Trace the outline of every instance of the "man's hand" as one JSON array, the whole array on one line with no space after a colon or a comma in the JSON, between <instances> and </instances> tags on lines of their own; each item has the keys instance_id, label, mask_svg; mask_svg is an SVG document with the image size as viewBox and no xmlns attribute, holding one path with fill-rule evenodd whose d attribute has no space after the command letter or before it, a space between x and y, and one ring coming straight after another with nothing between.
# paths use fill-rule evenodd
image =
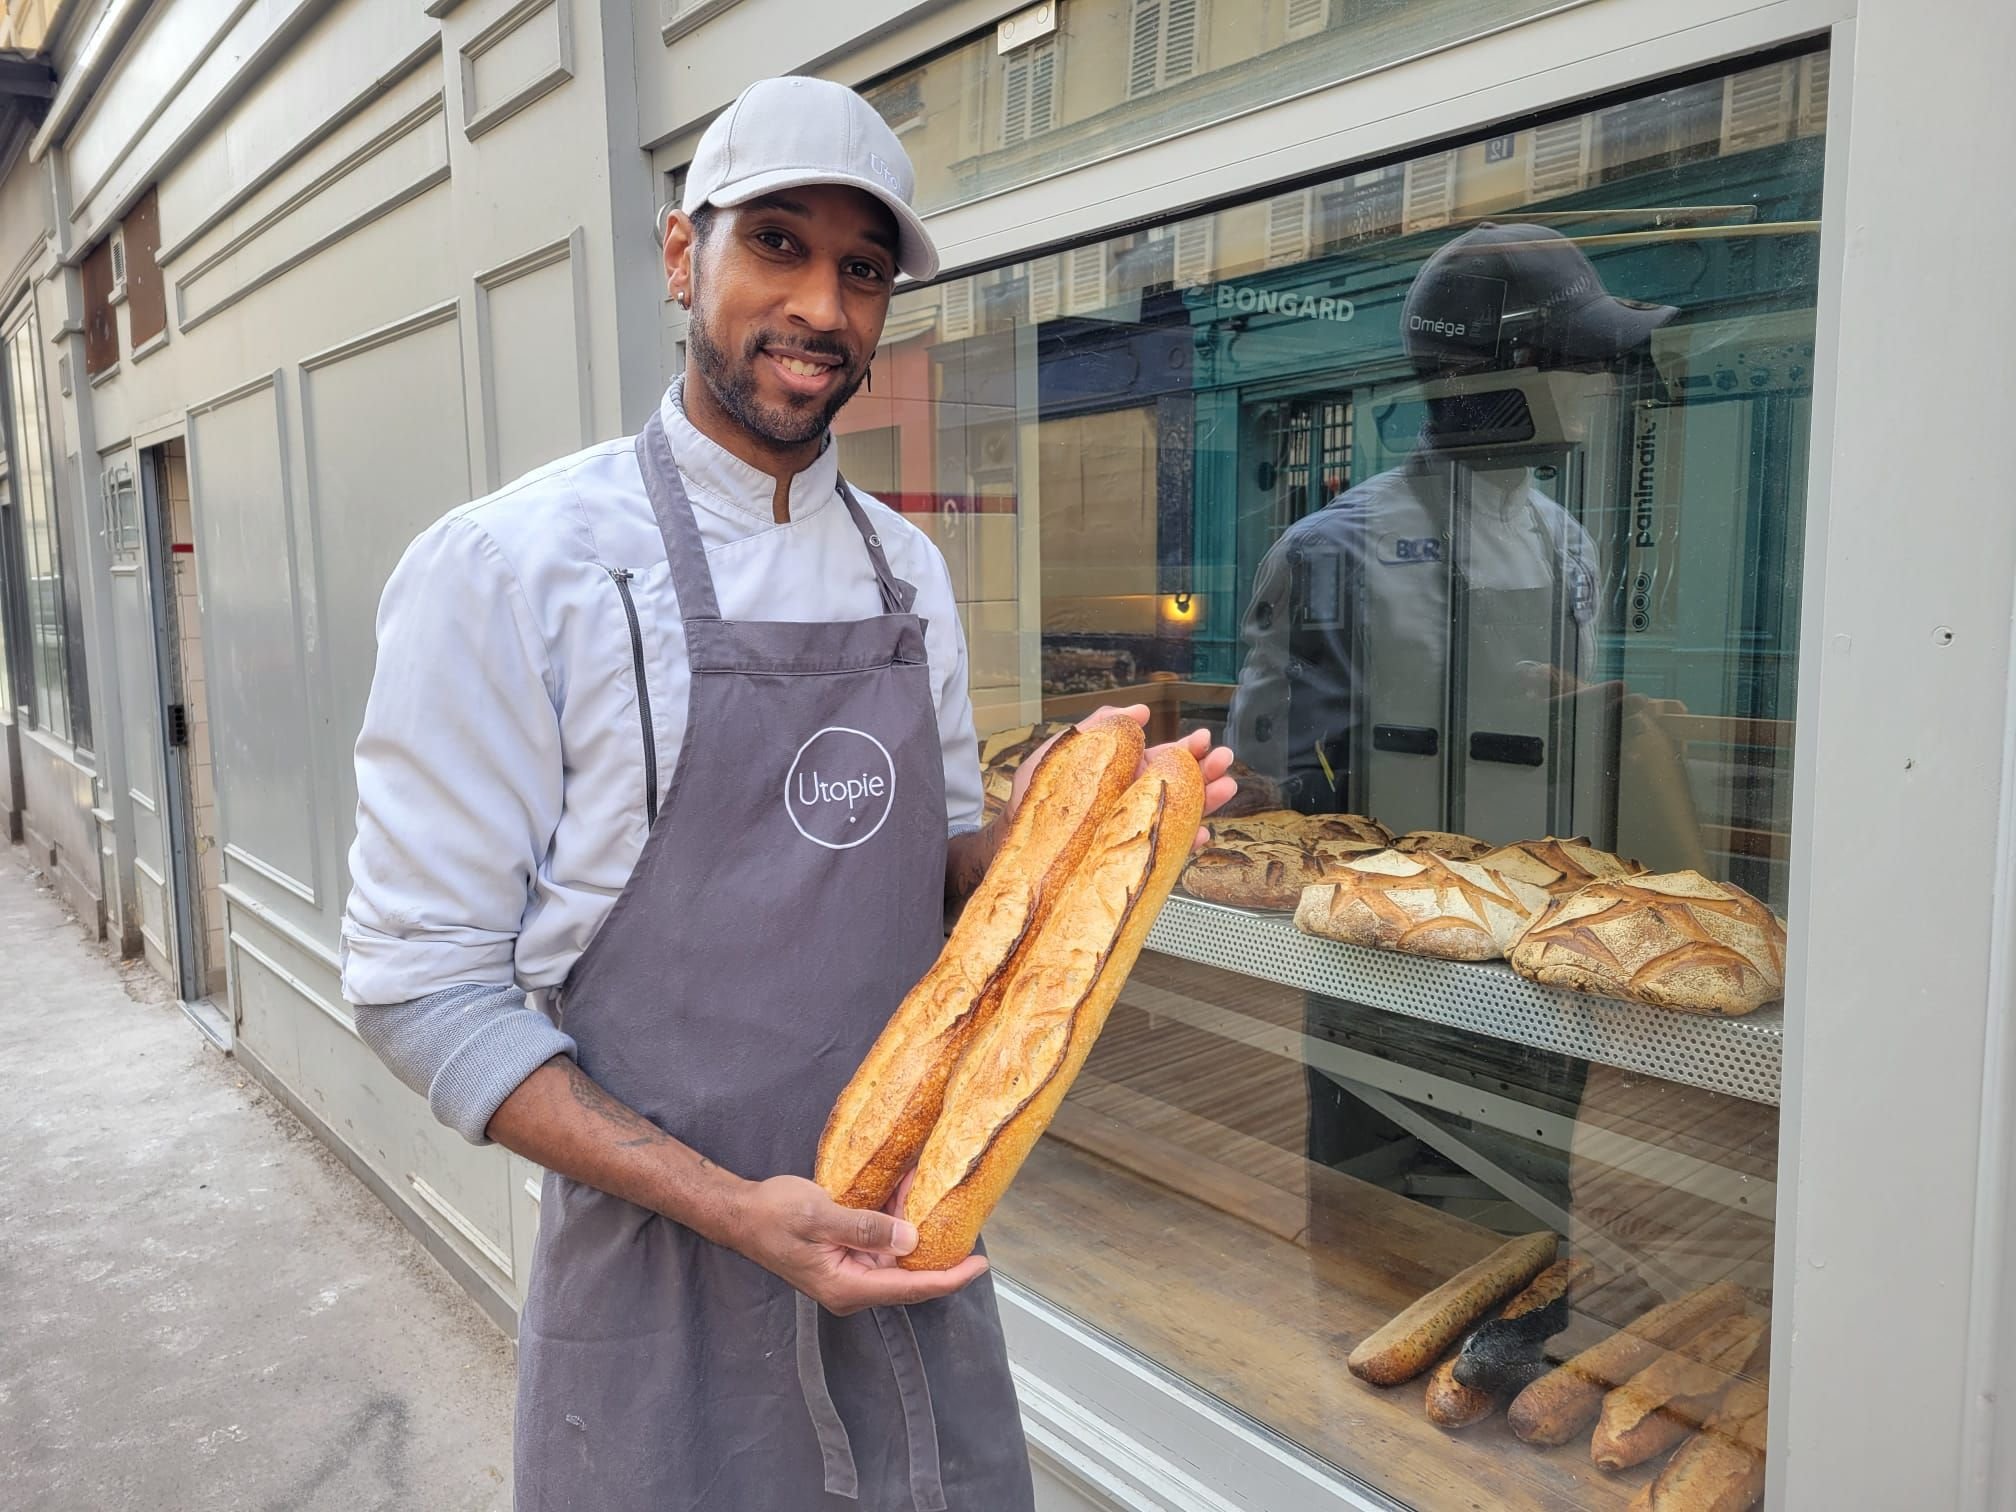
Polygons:
<instances>
[{"instance_id":1,"label":"man's hand","mask_svg":"<svg viewBox=\"0 0 2016 1512\"><path fill-rule=\"evenodd\" d=\"M799 1177L780 1176L752 1185L739 1205L730 1233L731 1246L837 1315L848 1315L866 1308L910 1304L946 1296L967 1286L987 1270L987 1260L976 1255L945 1271L909 1271L898 1268L894 1260L916 1248L916 1227L888 1213L847 1208L835 1203L817 1184Z\"/></svg>"},{"instance_id":2,"label":"man's hand","mask_svg":"<svg viewBox=\"0 0 2016 1512\"><path fill-rule=\"evenodd\" d=\"M1208 731L1199 729L1170 744L1185 747L1198 762L1205 784L1205 815L1210 815L1229 803L1238 791L1237 781L1227 775L1235 754L1225 746L1212 747ZM1116 718L1130 718L1145 729L1152 715L1147 705L1105 706L1080 721L1077 728L1084 730ZM1039 762L1054 741L1054 737L1019 765L1014 778L1006 816L1014 815ZM1193 848L1202 849L1210 842L1209 831L1200 828ZM1151 754L1166 747L1153 747L1143 756Z\"/></svg>"}]
</instances>

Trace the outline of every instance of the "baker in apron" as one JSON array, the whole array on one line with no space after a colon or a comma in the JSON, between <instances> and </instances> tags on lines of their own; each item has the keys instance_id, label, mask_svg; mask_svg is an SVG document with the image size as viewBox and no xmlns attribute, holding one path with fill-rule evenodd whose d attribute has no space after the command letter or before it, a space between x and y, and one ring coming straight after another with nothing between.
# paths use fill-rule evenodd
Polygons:
<instances>
[{"instance_id":1,"label":"baker in apron","mask_svg":"<svg viewBox=\"0 0 2016 1512\"><path fill-rule=\"evenodd\" d=\"M411 545L384 591L373 689L358 746L358 826L344 926L344 989L365 1042L472 1143L496 1142L547 1168L519 1338L515 1495L520 1512L1029 1512L1033 1497L1026 1447L984 1255L936 1273L900 1269L916 1230L893 1215L839 1208L809 1179L826 1114L895 1008L941 949L943 912L981 879L1005 818L983 827L976 745L950 573L925 535L839 478L829 422L868 374L898 270L928 279L937 258L909 203L914 175L897 138L858 94L827 81L793 77L754 84L703 136L665 240L668 291L692 310L686 370L635 441L589 448L445 517ZM1218 803L1231 757L1191 738Z\"/></svg>"}]
</instances>

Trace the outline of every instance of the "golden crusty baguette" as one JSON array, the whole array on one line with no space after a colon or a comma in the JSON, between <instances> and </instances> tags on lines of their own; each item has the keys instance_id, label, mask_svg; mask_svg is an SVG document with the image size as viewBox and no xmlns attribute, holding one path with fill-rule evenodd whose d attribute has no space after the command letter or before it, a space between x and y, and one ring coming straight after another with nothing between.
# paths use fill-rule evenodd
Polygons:
<instances>
[{"instance_id":1,"label":"golden crusty baguette","mask_svg":"<svg viewBox=\"0 0 2016 1512\"><path fill-rule=\"evenodd\" d=\"M1411 1379L1428 1369L1462 1334L1501 1301L1526 1286L1554 1260L1558 1239L1551 1231L1513 1239L1423 1296L1358 1344L1347 1358L1347 1366L1354 1375L1377 1386L1393 1386Z\"/></svg>"},{"instance_id":2,"label":"golden crusty baguette","mask_svg":"<svg viewBox=\"0 0 2016 1512\"><path fill-rule=\"evenodd\" d=\"M1655 1361L1660 1354L1743 1308L1743 1292L1732 1282L1720 1282L1655 1307L1634 1322L1587 1349L1526 1388L1513 1400L1508 1416L1514 1433L1525 1442L1546 1445L1563 1444L1594 1421L1600 1412L1605 1394Z\"/></svg>"},{"instance_id":3,"label":"golden crusty baguette","mask_svg":"<svg viewBox=\"0 0 2016 1512\"><path fill-rule=\"evenodd\" d=\"M1619 1470L1641 1464L1675 1444L1711 1416L1754 1353L1765 1326L1763 1319L1738 1314L1720 1320L1675 1350L1660 1357L1606 1397L1590 1448L1593 1462L1605 1470Z\"/></svg>"},{"instance_id":4,"label":"golden crusty baguette","mask_svg":"<svg viewBox=\"0 0 2016 1512\"><path fill-rule=\"evenodd\" d=\"M1425 1411L1430 1422L1446 1430L1455 1430L1470 1426L1486 1418L1494 1411L1499 1399L1496 1393L1469 1388L1458 1383L1454 1378L1455 1355L1440 1363L1430 1375L1425 1393Z\"/></svg>"},{"instance_id":5,"label":"golden crusty baguette","mask_svg":"<svg viewBox=\"0 0 2016 1512\"><path fill-rule=\"evenodd\" d=\"M1043 757L988 872L964 908L936 962L898 1008L835 1103L820 1142L814 1174L819 1184L841 1205L878 1210L890 1200L939 1116L944 1089L961 1053L997 1007L1018 950L1040 925L1052 897L1086 852L1101 813L1124 792L1139 768L1144 743L1141 728L1128 718L1061 734Z\"/></svg>"},{"instance_id":6,"label":"golden crusty baguette","mask_svg":"<svg viewBox=\"0 0 2016 1512\"><path fill-rule=\"evenodd\" d=\"M1632 1501L1628 1512L1746 1512L1761 1500L1764 1488L1768 1423L1766 1383L1745 1380L1730 1389L1721 1408L1695 1436L1682 1446Z\"/></svg>"},{"instance_id":7,"label":"golden crusty baguette","mask_svg":"<svg viewBox=\"0 0 2016 1512\"><path fill-rule=\"evenodd\" d=\"M918 1229L918 1246L900 1262L909 1269L945 1269L970 1254L985 1220L1040 1137L1081 1069L1196 839L1203 812L1204 782L1194 757L1178 745L1151 754L1141 775L1101 817L1080 863L1058 884L1043 923L1018 955L995 1013L969 1044L945 1090L941 1113L921 1152L903 1213Z\"/></svg>"}]
</instances>

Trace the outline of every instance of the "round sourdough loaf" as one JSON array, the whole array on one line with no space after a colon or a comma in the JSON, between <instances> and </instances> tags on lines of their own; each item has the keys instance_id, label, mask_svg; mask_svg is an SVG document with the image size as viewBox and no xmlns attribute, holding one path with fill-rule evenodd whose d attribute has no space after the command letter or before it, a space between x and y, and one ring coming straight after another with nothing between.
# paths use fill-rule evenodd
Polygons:
<instances>
[{"instance_id":1,"label":"round sourdough loaf","mask_svg":"<svg viewBox=\"0 0 2016 1512\"><path fill-rule=\"evenodd\" d=\"M1712 881L1698 872L1686 871L1596 882L1555 903L1510 952L1514 971L1544 985L1685 1012L1731 1016L1745 1015L1782 997L1786 937L1784 926L1760 901L1731 884Z\"/></svg>"},{"instance_id":2,"label":"round sourdough loaf","mask_svg":"<svg viewBox=\"0 0 2016 1512\"><path fill-rule=\"evenodd\" d=\"M1296 927L1306 933L1354 945L1451 960L1478 961L1501 959L1549 901L1542 889L1467 862L1432 853L1407 854L1391 849L1346 862L1333 878L1305 888L1295 916Z\"/></svg>"},{"instance_id":3,"label":"round sourdough loaf","mask_svg":"<svg viewBox=\"0 0 2016 1512\"><path fill-rule=\"evenodd\" d=\"M1404 854L1417 854L1428 853L1451 860L1474 861L1492 848L1485 842L1466 835L1418 829L1400 836L1392 842L1392 848Z\"/></svg>"},{"instance_id":4,"label":"round sourdough loaf","mask_svg":"<svg viewBox=\"0 0 2016 1512\"><path fill-rule=\"evenodd\" d=\"M1549 837L1497 847L1477 858L1480 865L1544 888L1555 897L1571 895L1592 882L1640 875L1648 870L1642 864L1595 848L1583 837L1564 839Z\"/></svg>"}]
</instances>

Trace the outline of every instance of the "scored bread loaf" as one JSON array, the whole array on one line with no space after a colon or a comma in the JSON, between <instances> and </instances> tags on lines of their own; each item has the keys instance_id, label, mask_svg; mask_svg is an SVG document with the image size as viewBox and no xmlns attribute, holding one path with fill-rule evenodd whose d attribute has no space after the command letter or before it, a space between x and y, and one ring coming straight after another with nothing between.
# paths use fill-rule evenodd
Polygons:
<instances>
[{"instance_id":1,"label":"scored bread loaf","mask_svg":"<svg viewBox=\"0 0 2016 1512\"><path fill-rule=\"evenodd\" d=\"M1290 809L1276 809L1237 815L1216 814L1204 824L1215 842L1313 842L1332 841L1357 842L1382 849L1393 841L1391 832L1381 823L1365 816L1342 813L1304 813Z\"/></svg>"},{"instance_id":2,"label":"scored bread loaf","mask_svg":"<svg viewBox=\"0 0 2016 1512\"><path fill-rule=\"evenodd\" d=\"M1786 939L1784 925L1762 903L1735 886L1689 871L1594 882L1557 904L1525 934L1509 957L1514 971L1544 985L1680 1011L1731 1016L1747 1014L1782 997Z\"/></svg>"},{"instance_id":3,"label":"scored bread loaf","mask_svg":"<svg viewBox=\"0 0 2016 1512\"><path fill-rule=\"evenodd\" d=\"M1381 848L1364 841L1333 839L1272 841L1219 839L1190 859L1179 881L1183 891L1202 900L1241 907L1293 911L1305 887L1334 874L1344 862Z\"/></svg>"},{"instance_id":4,"label":"scored bread loaf","mask_svg":"<svg viewBox=\"0 0 2016 1512\"><path fill-rule=\"evenodd\" d=\"M1766 1324L1763 1319L1740 1314L1726 1317L1651 1364L1606 1396L1591 1444L1591 1460L1605 1470L1619 1470L1643 1463L1672 1446L1709 1418L1755 1354Z\"/></svg>"},{"instance_id":5,"label":"scored bread loaf","mask_svg":"<svg viewBox=\"0 0 2016 1512\"><path fill-rule=\"evenodd\" d=\"M904 999L833 1106L819 1146L814 1174L819 1184L842 1205L876 1210L887 1204L939 1116L944 1089L960 1053L995 1011L1018 951L1041 924L1062 882L1084 857L1102 813L1123 793L1139 768L1144 744L1140 727L1131 719L1117 719L1086 730L1066 730L1044 756L988 871L961 914L935 964Z\"/></svg>"},{"instance_id":6,"label":"scored bread loaf","mask_svg":"<svg viewBox=\"0 0 2016 1512\"><path fill-rule=\"evenodd\" d=\"M1642 864L1595 848L1583 837L1564 839L1549 837L1497 847L1478 857L1478 864L1543 888L1556 897L1572 895L1591 882L1636 876L1647 871Z\"/></svg>"},{"instance_id":7,"label":"scored bread loaf","mask_svg":"<svg viewBox=\"0 0 2016 1512\"><path fill-rule=\"evenodd\" d=\"M1430 853L1449 859L1469 861L1476 859L1492 849L1487 843L1467 835L1426 830L1417 830L1402 835L1392 841L1392 848L1404 854Z\"/></svg>"},{"instance_id":8,"label":"scored bread loaf","mask_svg":"<svg viewBox=\"0 0 2016 1512\"><path fill-rule=\"evenodd\" d=\"M923 1146L902 1215L918 1228L918 1245L900 1263L911 1270L948 1268L971 1253L983 1223L1050 1122L1088 1055L1194 842L1204 806L1204 784L1196 760L1178 745L1151 754L1142 773L1100 817L1082 860L1056 885L1044 919L1018 954L993 1016L967 1046L944 1090L941 1111Z\"/></svg>"},{"instance_id":9,"label":"scored bread loaf","mask_svg":"<svg viewBox=\"0 0 2016 1512\"><path fill-rule=\"evenodd\" d=\"M1731 1388L1717 1413L1676 1452L1630 1504L1628 1512L1746 1512L1763 1498L1768 1427L1768 1387L1763 1381L1744 1381Z\"/></svg>"},{"instance_id":10,"label":"scored bread loaf","mask_svg":"<svg viewBox=\"0 0 2016 1512\"><path fill-rule=\"evenodd\" d=\"M1532 1282L1467 1336L1460 1348L1431 1373L1424 1400L1426 1415L1436 1426L1451 1430L1467 1427L1489 1416L1506 1392L1503 1376L1516 1373L1522 1386L1545 1368L1538 1363L1546 1338L1567 1325L1569 1299L1593 1277L1593 1269L1585 1260L1557 1260L1537 1275ZM1484 1372L1492 1384L1472 1384L1460 1378L1465 1361L1480 1366L1488 1355L1498 1368ZM1496 1348L1489 1340L1494 1336L1500 1341Z\"/></svg>"},{"instance_id":11,"label":"scored bread loaf","mask_svg":"<svg viewBox=\"0 0 2016 1512\"><path fill-rule=\"evenodd\" d=\"M1732 1282L1720 1282L1655 1307L1636 1321L1580 1353L1520 1391L1507 1415L1514 1433L1525 1442L1550 1446L1565 1443L1599 1416L1605 1395L1657 1360L1663 1352L1743 1308L1743 1292Z\"/></svg>"},{"instance_id":12,"label":"scored bread loaf","mask_svg":"<svg viewBox=\"0 0 2016 1512\"><path fill-rule=\"evenodd\" d=\"M1331 877L1305 889L1294 918L1298 930L1348 944L1457 961L1484 961L1502 958L1549 902L1544 890L1466 862L1424 852L1410 855L1388 850L1344 862Z\"/></svg>"}]
</instances>

